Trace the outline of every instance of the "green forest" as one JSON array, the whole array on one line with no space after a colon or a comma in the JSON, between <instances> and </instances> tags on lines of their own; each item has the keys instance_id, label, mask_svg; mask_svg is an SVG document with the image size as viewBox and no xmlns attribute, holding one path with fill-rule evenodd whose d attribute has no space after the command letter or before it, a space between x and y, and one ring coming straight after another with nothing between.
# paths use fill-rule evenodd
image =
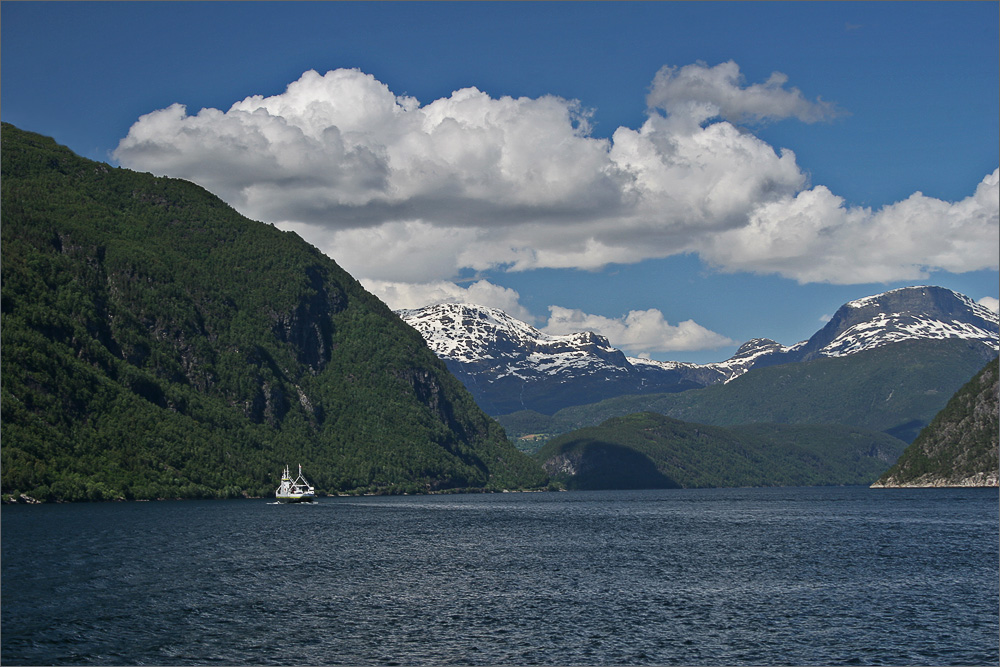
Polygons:
<instances>
[{"instance_id":1,"label":"green forest","mask_svg":"<svg viewBox=\"0 0 1000 667\"><path fill-rule=\"evenodd\" d=\"M684 422L659 414L646 412L611 418L598 426L582 428L551 440L535 454L555 481L569 488L590 489L848 485L870 484L896 459L906 446L901 440L882 433L829 425L753 424L729 428Z\"/></svg>"},{"instance_id":2,"label":"green forest","mask_svg":"<svg viewBox=\"0 0 1000 667\"><path fill-rule=\"evenodd\" d=\"M956 484L984 473L991 473L996 476L1000 467L1000 447L997 442L1000 435L1000 385L1000 361L994 359L959 390L903 453L895 464L878 479L878 484L890 486L925 483Z\"/></svg>"},{"instance_id":3,"label":"green forest","mask_svg":"<svg viewBox=\"0 0 1000 667\"><path fill-rule=\"evenodd\" d=\"M886 433L909 444L946 404L953 394L997 354L993 350L958 339L905 341L850 355L754 369L730 382L677 393L622 396L587 405L565 408L550 416L528 410L497 417L512 438L532 434L556 435L601 423L613 417L644 411L663 414L680 420L722 426L756 423L800 424L833 424Z\"/></svg>"},{"instance_id":4,"label":"green forest","mask_svg":"<svg viewBox=\"0 0 1000 667\"><path fill-rule=\"evenodd\" d=\"M548 480L537 463L510 445L501 426L484 414L416 333L331 260L294 234L245 218L216 197L192 183L135 172L80 158L54 141L3 123L2 131L2 437L2 492L7 498L25 495L41 501L262 496L273 494L283 466L300 464L320 493L409 493L454 490L493 490L543 487Z\"/></svg>"}]
</instances>

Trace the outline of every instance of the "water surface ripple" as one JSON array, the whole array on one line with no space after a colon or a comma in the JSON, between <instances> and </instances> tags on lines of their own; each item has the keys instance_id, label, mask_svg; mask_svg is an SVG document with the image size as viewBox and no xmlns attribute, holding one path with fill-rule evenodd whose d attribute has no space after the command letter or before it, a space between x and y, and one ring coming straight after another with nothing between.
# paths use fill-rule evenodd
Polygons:
<instances>
[{"instance_id":1,"label":"water surface ripple","mask_svg":"<svg viewBox=\"0 0 1000 667\"><path fill-rule=\"evenodd\" d=\"M323 499L309 506L282 506L260 500L7 506L2 509L2 619L0 659L4 664L75 664L548 665L998 664L998 494L996 490L872 490L861 488L642 491Z\"/></svg>"}]
</instances>

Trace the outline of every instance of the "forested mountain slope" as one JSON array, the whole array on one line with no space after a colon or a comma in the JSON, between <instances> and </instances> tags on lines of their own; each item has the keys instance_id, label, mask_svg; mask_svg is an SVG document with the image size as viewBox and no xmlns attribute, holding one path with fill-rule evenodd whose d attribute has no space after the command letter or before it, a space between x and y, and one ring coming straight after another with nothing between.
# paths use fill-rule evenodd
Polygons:
<instances>
[{"instance_id":1,"label":"forested mountain slope","mask_svg":"<svg viewBox=\"0 0 1000 667\"><path fill-rule=\"evenodd\" d=\"M905 451L896 464L875 483L875 487L978 486L998 486L1000 475L998 455L1000 434L1000 404L998 378L998 360L994 359L955 394L944 408Z\"/></svg>"},{"instance_id":2,"label":"forested mountain slope","mask_svg":"<svg viewBox=\"0 0 1000 667\"><path fill-rule=\"evenodd\" d=\"M612 417L645 411L661 413L680 420L723 426L754 423L832 424L883 432L910 443L965 382L996 354L996 350L980 343L953 338L937 340L910 340L885 345L846 356L818 358L810 361L755 368L727 383L679 393L616 397L594 404L563 409L551 416L528 412L502 416L498 419L513 437L534 433L556 434L598 424Z\"/></svg>"},{"instance_id":3,"label":"forested mountain slope","mask_svg":"<svg viewBox=\"0 0 1000 667\"><path fill-rule=\"evenodd\" d=\"M569 488L590 489L671 488L869 484L897 458L905 446L901 441L885 434L836 426L821 426L761 424L726 428L685 422L654 413L636 413L610 419L599 425L574 431L550 440L536 455L553 479Z\"/></svg>"},{"instance_id":4,"label":"forested mountain slope","mask_svg":"<svg viewBox=\"0 0 1000 667\"><path fill-rule=\"evenodd\" d=\"M2 124L2 492L42 499L95 499L261 495L273 493L282 466L300 464L319 491L413 492L459 488L500 489L544 484L541 467L509 445L502 429L476 406L470 395L426 346L422 338L328 258L294 234L244 218L219 199L192 183L137 173L80 158L52 140Z\"/></svg>"}]
</instances>

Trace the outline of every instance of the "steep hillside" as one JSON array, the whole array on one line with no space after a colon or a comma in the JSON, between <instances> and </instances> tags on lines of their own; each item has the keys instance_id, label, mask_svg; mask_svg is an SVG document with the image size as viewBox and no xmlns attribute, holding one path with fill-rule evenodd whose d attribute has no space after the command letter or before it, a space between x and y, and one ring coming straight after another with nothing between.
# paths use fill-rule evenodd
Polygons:
<instances>
[{"instance_id":1,"label":"steep hillside","mask_svg":"<svg viewBox=\"0 0 1000 667\"><path fill-rule=\"evenodd\" d=\"M498 418L514 438L529 433L556 434L598 424L611 417L649 410L686 421L724 426L751 423L834 424L884 432L909 443L945 404L950 396L996 352L978 343L955 338L935 340L912 340L878 347L842 357L825 357L809 361L754 369L729 382L682 393L641 396L623 396L588 405L563 409L551 417L536 414L516 413Z\"/></svg>"},{"instance_id":2,"label":"steep hillside","mask_svg":"<svg viewBox=\"0 0 1000 667\"><path fill-rule=\"evenodd\" d=\"M154 177L82 159L49 139L2 125L2 492L45 499L82 499L231 496L272 494L283 466L301 463L318 490L391 492L536 486L546 481L539 466L509 445L501 428L487 417L415 332L329 259L295 235L245 218L205 190L185 181Z\"/></svg>"},{"instance_id":3,"label":"steep hillside","mask_svg":"<svg viewBox=\"0 0 1000 667\"><path fill-rule=\"evenodd\" d=\"M610 419L598 426L580 429L551 440L536 455L554 481L576 489L668 488L866 484L877 477L905 447L905 443L886 435L842 427L821 426L757 425L747 427L725 428L684 422L654 413L637 413Z\"/></svg>"},{"instance_id":4,"label":"steep hillside","mask_svg":"<svg viewBox=\"0 0 1000 667\"><path fill-rule=\"evenodd\" d=\"M998 456L998 439L1000 435L1000 404L998 378L998 360L994 359L959 390L906 450L894 466L872 486L879 487L997 486L1000 475Z\"/></svg>"}]
</instances>

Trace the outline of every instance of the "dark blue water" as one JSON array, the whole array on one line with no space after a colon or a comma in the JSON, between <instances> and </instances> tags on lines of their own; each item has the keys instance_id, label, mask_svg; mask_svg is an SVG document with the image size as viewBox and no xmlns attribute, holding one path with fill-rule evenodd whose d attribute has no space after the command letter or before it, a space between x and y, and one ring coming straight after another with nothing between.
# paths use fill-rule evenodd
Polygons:
<instances>
[{"instance_id":1,"label":"dark blue water","mask_svg":"<svg viewBox=\"0 0 1000 667\"><path fill-rule=\"evenodd\" d=\"M994 490L890 490L806 488L597 492L380 498L329 498L308 506L273 505L261 500L10 506L2 508L2 600L0 661L5 665L28 664L685 664L998 664L998 492Z\"/></svg>"}]
</instances>

